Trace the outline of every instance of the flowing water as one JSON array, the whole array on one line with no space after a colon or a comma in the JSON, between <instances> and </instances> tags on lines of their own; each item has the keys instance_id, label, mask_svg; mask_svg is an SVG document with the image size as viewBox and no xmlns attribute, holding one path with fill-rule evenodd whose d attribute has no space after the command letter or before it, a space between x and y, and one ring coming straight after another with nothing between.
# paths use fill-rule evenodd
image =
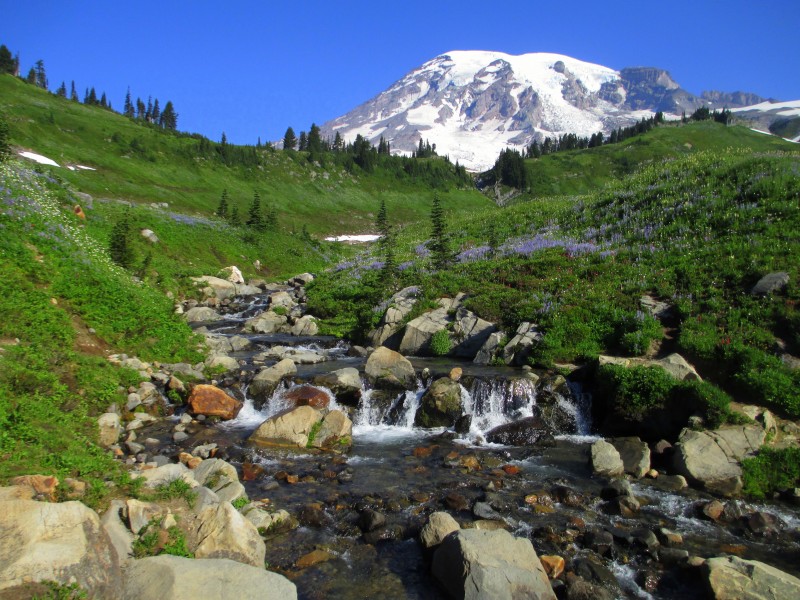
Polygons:
<instances>
[{"instance_id":1,"label":"flowing water","mask_svg":"<svg viewBox=\"0 0 800 600\"><path fill-rule=\"evenodd\" d=\"M354 424L352 450L345 455L248 448L245 440L261 422L287 407L284 397L295 383L281 385L261 409L256 409L244 383L233 389L246 403L236 419L201 431L193 443L217 442L224 457L233 463L254 462L264 468L264 477L245 483L250 499L268 499L273 507L286 510L300 521L298 528L272 533L266 544L269 568L284 573L297 584L300 598L437 598L444 597L429 573L429 560L415 539L431 511L448 510L465 526L477 518L470 512L474 502L489 499L503 526L517 535L530 538L539 554L556 554L577 562L588 553L587 535L597 531L611 531L617 543L603 558L613 581L612 594L622 598L699 598L705 595L692 572L660 563L631 541L631 533L644 526L652 530L664 527L681 534L688 554L708 557L728 553L765 562L800 576L800 512L788 505L739 506L743 514L757 509L778 516L782 523L781 535L756 536L737 523L723 525L699 518L699 506L712 497L696 491L671 492L660 488L658 480L644 479L632 483L642 507L632 519L608 514L600 497L605 482L592 476L588 460L590 444L597 439L591 432L589 396L576 387L565 395L546 392L518 369L481 367L449 360L414 359L418 372L426 370L416 389L388 396L364 383L358 407L340 406L330 392L332 407L348 411ZM264 301L258 298L208 328L219 334L248 336L256 348L234 354L245 362L244 373L257 369L253 362L275 345L315 351L325 356L325 362L298 366L297 381L308 381L315 375L351 365L363 371L364 359L349 357L347 344L334 338L241 334L243 321L264 310ZM414 426L414 418L427 384L456 365L462 367L461 398L465 413L472 416L469 430L459 434L443 429L422 429ZM541 414L545 397L567 425L548 445L509 447L486 443L486 433L496 426ZM369 507L386 514L387 526L364 535L357 525L360 511ZM324 549L326 560L305 568L296 567L297 559L316 549ZM532 494L552 500L538 505L526 501ZM279 476L282 472L298 476L298 483L290 484Z\"/></svg>"}]
</instances>

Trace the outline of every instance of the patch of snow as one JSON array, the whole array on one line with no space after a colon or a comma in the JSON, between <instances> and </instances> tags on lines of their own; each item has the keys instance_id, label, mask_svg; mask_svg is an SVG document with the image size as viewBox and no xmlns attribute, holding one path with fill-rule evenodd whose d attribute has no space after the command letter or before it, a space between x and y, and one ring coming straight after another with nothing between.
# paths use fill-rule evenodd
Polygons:
<instances>
[{"instance_id":1,"label":"patch of snow","mask_svg":"<svg viewBox=\"0 0 800 600\"><path fill-rule=\"evenodd\" d=\"M345 235L326 237L324 241L337 242L366 243L375 241L381 237L380 235L370 234L361 234L357 235Z\"/></svg>"},{"instance_id":2,"label":"patch of snow","mask_svg":"<svg viewBox=\"0 0 800 600\"><path fill-rule=\"evenodd\" d=\"M793 109L800 111L800 100L792 100L794 101L778 102L771 102L767 101L754 105L736 108L731 109L731 112L736 112L759 111L763 112L780 111L786 110L788 113L781 112L778 114L800 114Z\"/></svg>"},{"instance_id":3,"label":"patch of snow","mask_svg":"<svg viewBox=\"0 0 800 600\"><path fill-rule=\"evenodd\" d=\"M770 132L761 130L754 128L750 128L751 131L767 135L772 135Z\"/></svg>"},{"instance_id":4,"label":"patch of snow","mask_svg":"<svg viewBox=\"0 0 800 600\"><path fill-rule=\"evenodd\" d=\"M76 167L69 165L68 164L67 168L72 171L75 171L76 169Z\"/></svg>"},{"instance_id":5,"label":"patch of snow","mask_svg":"<svg viewBox=\"0 0 800 600\"><path fill-rule=\"evenodd\" d=\"M77 169L84 170L96 171L96 169L91 167L80 165L76 165Z\"/></svg>"},{"instance_id":6,"label":"patch of snow","mask_svg":"<svg viewBox=\"0 0 800 600\"><path fill-rule=\"evenodd\" d=\"M23 157L34 161L40 164L50 165L53 166L60 167L60 165L51 159L39 154L27 151L23 151L18 154Z\"/></svg>"}]
</instances>

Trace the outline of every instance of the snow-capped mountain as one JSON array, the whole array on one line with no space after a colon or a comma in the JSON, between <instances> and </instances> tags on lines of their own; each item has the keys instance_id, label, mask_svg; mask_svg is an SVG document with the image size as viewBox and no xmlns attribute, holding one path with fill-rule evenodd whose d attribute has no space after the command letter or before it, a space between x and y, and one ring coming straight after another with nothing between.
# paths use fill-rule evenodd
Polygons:
<instances>
[{"instance_id":1,"label":"snow-capped mountain","mask_svg":"<svg viewBox=\"0 0 800 600\"><path fill-rule=\"evenodd\" d=\"M661 111L678 116L684 111L690 112L702 105L718 108L760 103L763 99L753 94L708 92L697 98L684 90L664 70L646 67L627 68L620 71L557 54L535 53L516 56L499 52L479 51L453 51L441 55L412 71L385 91L345 115L327 123L322 128L323 135L333 137L337 131L345 140L352 141L359 133L376 145L382 135L390 143L393 152L413 152L421 139L436 145L437 152L474 170L488 169L504 147L522 148L533 141L569 133L588 136L599 131L606 133Z\"/></svg>"}]
</instances>

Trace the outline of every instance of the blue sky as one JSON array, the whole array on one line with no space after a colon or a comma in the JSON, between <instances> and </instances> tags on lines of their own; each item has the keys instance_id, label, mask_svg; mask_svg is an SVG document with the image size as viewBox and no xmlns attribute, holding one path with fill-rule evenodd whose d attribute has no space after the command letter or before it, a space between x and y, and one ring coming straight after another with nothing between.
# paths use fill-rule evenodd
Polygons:
<instances>
[{"instance_id":1,"label":"blue sky","mask_svg":"<svg viewBox=\"0 0 800 600\"><path fill-rule=\"evenodd\" d=\"M706 89L749 91L783 100L800 99L800 48L797 43L800 3L796 0L766 2L674 0L655 8L644 2L498 2L484 1L380 3L373 1L238 2L178 1L100 2L41 0L0 0L0 42L19 54L24 72L39 58L44 60L51 87L74 80L82 98L86 86L105 91L117 110L121 109L128 85L133 95L173 101L179 114L179 128L218 139L224 130L230 142L243 143L280 139L289 124L298 132L337 117L377 94L415 67L447 50L494 50L517 54L540 51L559 53L614 68L643 65L666 68L683 87L696 94Z\"/></svg>"}]
</instances>

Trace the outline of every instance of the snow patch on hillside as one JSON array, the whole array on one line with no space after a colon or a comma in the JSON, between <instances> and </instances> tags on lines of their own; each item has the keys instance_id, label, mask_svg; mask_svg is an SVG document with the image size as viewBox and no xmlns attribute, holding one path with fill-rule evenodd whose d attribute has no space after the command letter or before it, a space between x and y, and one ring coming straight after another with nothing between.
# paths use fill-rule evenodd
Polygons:
<instances>
[{"instance_id":1,"label":"snow patch on hillside","mask_svg":"<svg viewBox=\"0 0 800 600\"><path fill-rule=\"evenodd\" d=\"M58 163L51 159L42 155L38 154L28 151L24 151L17 153L23 157L32 160L40 164L48 165L52 166L61 167Z\"/></svg>"}]
</instances>

